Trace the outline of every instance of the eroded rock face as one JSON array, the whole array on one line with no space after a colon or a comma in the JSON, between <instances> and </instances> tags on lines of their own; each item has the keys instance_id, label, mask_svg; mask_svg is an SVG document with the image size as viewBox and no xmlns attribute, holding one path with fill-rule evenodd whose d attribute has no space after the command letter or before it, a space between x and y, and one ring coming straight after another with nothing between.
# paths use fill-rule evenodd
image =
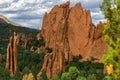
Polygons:
<instances>
[{"instance_id":1,"label":"eroded rock face","mask_svg":"<svg viewBox=\"0 0 120 80\"><path fill-rule=\"evenodd\" d=\"M17 47L17 35L14 31L14 37L11 36L10 39L10 41L7 48L6 62L6 69L7 67L10 71L10 75L13 76L16 70L17 66L17 56L18 52Z\"/></svg>"},{"instance_id":2,"label":"eroded rock face","mask_svg":"<svg viewBox=\"0 0 120 80\"><path fill-rule=\"evenodd\" d=\"M81 55L83 56L83 60L85 60L93 56L93 57L98 58L99 61L102 61L102 54L107 52L107 45L104 40L104 37L102 33L104 24L100 22L97 26L96 28L93 26L91 17L90 12L89 10L83 10L81 5L82 4L78 3L74 6L75 7L69 8L70 2L68 2L64 4L59 6L57 5L49 12L51 13L45 13L43 21L42 29L40 35L42 35L44 39L46 44L44 45L47 47L52 48L52 50L53 50L51 54L47 54L44 59L44 63L43 67L41 71L44 69L45 70L48 77L49 78L59 73L59 72L63 72L65 68L65 63L66 61L70 61L72 58L72 56L76 56ZM40 77L41 73L41 72L36 76Z\"/></svg>"},{"instance_id":3,"label":"eroded rock face","mask_svg":"<svg viewBox=\"0 0 120 80\"><path fill-rule=\"evenodd\" d=\"M104 56L102 55L107 53L108 46L104 39L103 31L105 23L99 22L100 23L96 26L95 31L93 38L93 44L92 44L90 49L85 49L90 52L87 53L88 58L89 57L93 57L92 56L96 58L98 58L99 63L100 62L103 62L102 56Z\"/></svg>"},{"instance_id":4,"label":"eroded rock face","mask_svg":"<svg viewBox=\"0 0 120 80\"><path fill-rule=\"evenodd\" d=\"M64 4L59 6L55 6L51 11L51 12L47 14L46 12L44 17L43 24L43 25L41 33L42 34L44 39L45 39L46 45L44 46L51 48L52 48L53 52L51 54L47 54L45 57L44 64L42 70L44 69L46 72L48 78L50 78L55 75L59 73L59 72L63 72L65 69L65 56L69 57L67 55L69 52L68 53L69 49L69 48L67 40L68 36L67 36L68 34L66 33L68 29L67 24L66 25L67 21L69 12L69 5L70 3L68 2ZM37 77L41 77L40 76L41 71L37 76Z\"/></svg>"},{"instance_id":5,"label":"eroded rock face","mask_svg":"<svg viewBox=\"0 0 120 80\"><path fill-rule=\"evenodd\" d=\"M84 54L86 50L85 48L89 46L87 45L91 45L93 41L94 27L92 26L92 22L90 12L89 10L83 10L80 3L76 4L70 11L68 21L69 25L67 26L69 26L68 31L68 38L71 54L72 52L72 55L76 56L80 54Z\"/></svg>"},{"instance_id":6,"label":"eroded rock face","mask_svg":"<svg viewBox=\"0 0 120 80\"><path fill-rule=\"evenodd\" d=\"M0 64L2 61L2 55L0 53Z\"/></svg>"}]
</instances>

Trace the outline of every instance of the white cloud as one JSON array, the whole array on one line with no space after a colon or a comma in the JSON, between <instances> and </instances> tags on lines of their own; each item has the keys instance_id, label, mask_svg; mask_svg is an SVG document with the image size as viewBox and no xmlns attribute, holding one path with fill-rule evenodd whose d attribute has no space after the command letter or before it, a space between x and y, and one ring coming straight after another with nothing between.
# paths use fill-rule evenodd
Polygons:
<instances>
[{"instance_id":1,"label":"white cloud","mask_svg":"<svg viewBox=\"0 0 120 80\"><path fill-rule=\"evenodd\" d=\"M0 0L0 4L9 3L13 2L13 0Z\"/></svg>"},{"instance_id":2,"label":"white cloud","mask_svg":"<svg viewBox=\"0 0 120 80\"><path fill-rule=\"evenodd\" d=\"M63 3L67 1L70 1L68 0L0 0L0 14L5 16L11 20L15 22L19 23L24 26L37 28L41 26L42 22L42 18L45 12L49 12L53 6L58 4L58 5ZM81 3L83 7L83 8L88 9L92 10L91 11L91 13L93 20L94 23L97 24L99 20L105 21L104 20L102 13L101 14L99 7L98 9L98 4L102 1L100 0L70 0L71 2L71 6L74 6L77 2L81 2Z\"/></svg>"},{"instance_id":3,"label":"white cloud","mask_svg":"<svg viewBox=\"0 0 120 80\"><path fill-rule=\"evenodd\" d=\"M17 14L7 14L5 15L7 18L11 18L17 16Z\"/></svg>"},{"instance_id":4,"label":"white cloud","mask_svg":"<svg viewBox=\"0 0 120 80\"><path fill-rule=\"evenodd\" d=\"M22 26L26 27L26 26L30 28L40 29L41 25L40 27L41 23L40 24L41 20L39 19L27 20L22 20L20 19L16 21L16 19L11 20L14 21L15 21L19 24L22 24Z\"/></svg>"},{"instance_id":5,"label":"white cloud","mask_svg":"<svg viewBox=\"0 0 120 80\"><path fill-rule=\"evenodd\" d=\"M91 16L93 17L97 17L95 16L102 18L104 17L101 11L97 11L99 12L91 12Z\"/></svg>"}]
</instances>

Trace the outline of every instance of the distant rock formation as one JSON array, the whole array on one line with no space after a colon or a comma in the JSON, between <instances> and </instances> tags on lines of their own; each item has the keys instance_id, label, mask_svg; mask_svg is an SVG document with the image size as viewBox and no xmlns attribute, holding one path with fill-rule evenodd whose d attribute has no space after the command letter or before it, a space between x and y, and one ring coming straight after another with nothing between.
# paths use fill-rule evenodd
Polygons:
<instances>
[{"instance_id":1,"label":"distant rock formation","mask_svg":"<svg viewBox=\"0 0 120 80\"><path fill-rule=\"evenodd\" d=\"M29 38L28 35L27 35L23 33L19 33L18 36L18 43L19 41L18 45L19 44L24 48L26 49L28 45ZM31 38L31 37L30 36L30 38Z\"/></svg>"},{"instance_id":2,"label":"distant rock formation","mask_svg":"<svg viewBox=\"0 0 120 80\"><path fill-rule=\"evenodd\" d=\"M98 58L98 61L102 62L102 57L103 53L107 53L107 45L104 40L104 37L102 33L104 24L100 22L97 26L98 27L93 26L92 20L91 18L90 11L88 10L83 10L81 5L82 4L78 3L74 6L75 7L69 8L70 2L66 2L65 4L59 6L57 5L49 12L51 13L45 13L43 21L42 29L40 33L38 34L38 38L39 40L39 35L42 35L45 41L45 47L53 48L51 49L53 50L51 54L47 54L44 59L44 62L43 67L39 74L38 72L37 78L38 77L40 77L42 73L42 70L44 70L45 70L48 78L50 78L55 75L56 75L60 72L63 72L65 69L65 62L70 61L72 60L72 56L75 56L82 55L84 61L92 57Z\"/></svg>"},{"instance_id":3,"label":"distant rock formation","mask_svg":"<svg viewBox=\"0 0 120 80\"><path fill-rule=\"evenodd\" d=\"M2 61L2 55L0 53L0 64Z\"/></svg>"},{"instance_id":4,"label":"distant rock formation","mask_svg":"<svg viewBox=\"0 0 120 80\"><path fill-rule=\"evenodd\" d=\"M13 22L9 20L5 17L1 15L0 16L0 23L5 24L10 24L16 26L21 26L21 25Z\"/></svg>"},{"instance_id":5,"label":"distant rock formation","mask_svg":"<svg viewBox=\"0 0 120 80\"><path fill-rule=\"evenodd\" d=\"M7 48L6 62L6 69L7 67L10 71L10 75L13 76L16 70L17 66L17 56L18 52L17 45L17 33L14 32L14 37L11 36L10 39L10 41Z\"/></svg>"}]
</instances>

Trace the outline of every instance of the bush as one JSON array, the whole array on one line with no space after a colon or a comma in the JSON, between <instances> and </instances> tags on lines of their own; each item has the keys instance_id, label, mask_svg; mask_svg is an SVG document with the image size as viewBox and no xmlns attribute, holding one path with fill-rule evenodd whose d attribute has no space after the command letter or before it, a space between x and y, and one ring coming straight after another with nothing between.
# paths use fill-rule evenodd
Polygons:
<instances>
[{"instance_id":1,"label":"bush","mask_svg":"<svg viewBox=\"0 0 120 80\"><path fill-rule=\"evenodd\" d=\"M31 72L29 68L27 67L25 67L22 72L24 73L22 74L27 74Z\"/></svg>"},{"instance_id":2,"label":"bush","mask_svg":"<svg viewBox=\"0 0 120 80\"><path fill-rule=\"evenodd\" d=\"M88 74L87 80L97 80L96 75L94 74L90 74L89 76Z\"/></svg>"},{"instance_id":3,"label":"bush","mask_svg":"<svg viewBox=\"0 0 120 80\"><path fill-rule=\"evenodd\" d=\"M66 72L62 74L61 79L62 80L72 80L68 72Z\"/></svg>"},{"instance_id":4,"label":"bush","mask_svg":"<svg viewBox=\"0 0 120 80\"><path fill-rule=\"evenodd\" d=\"M35 80L35 79L32 73L28 73L30 74L26 74L24 75L22 80Z\"/></svg>"},{"instance_id":5,"label":"bush","mask_svg":"<svg viewBox=\"0 0 120 80\"><path fill-rule=\"evenodd\" d=\"M79 76L76 80L88 80L84 77L83 77Z\"/></svg>"},{"instance_id":6,"label":"bush","mask_svg":"<svg viewBox=\"0 0 120 80\"><path fill-rule=\"evenodd\" d=\"M54 77L49 80L60 80L58 76L54 76Z\"/></svg>"},{"instance_id":7,"label":"bush","mask_svg":"<svg viewBox=\"0 0 120 80\"><path fill-rule=\"evenodd\" d=\"M106 75L103 80L115 80L115 78L114 77L110 75Z\"/></svg>"}]
</instances>

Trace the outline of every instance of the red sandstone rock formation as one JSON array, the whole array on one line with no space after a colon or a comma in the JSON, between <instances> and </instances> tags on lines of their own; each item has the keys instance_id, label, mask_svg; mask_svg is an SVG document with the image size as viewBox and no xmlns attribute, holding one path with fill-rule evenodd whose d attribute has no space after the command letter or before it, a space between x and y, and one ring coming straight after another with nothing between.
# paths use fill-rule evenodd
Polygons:
<instances>
[{"instance_id":1,"label":"red sandstone rock formation","mask_svg":"<svg viewBox=\"0 0 120 80\"><path fill-rule=\"evenodd\" d=\"M68 22L69 23L68 34L68 38L70 49L70 53L71 51L72 55L76 56L80 54L85 54L86 50L85 48L89 46L87 45L91 45L93 41L94 27L92 25L92 21L91 17L90 12L89 10L83 10L80 3L77 4L70 10Z\"/></svg>"},{"instance_id":2,"label":"red sandstone rock formation","mask_svg":"<svg viewBox=\"0 0 120 80\"><path fill-rule=\"evenodd\" d=\"M99 61L102 61L102 54L107 52L107 45L104 40L104 37L102 33L103 29L103 23L98 24L96 28L93 26L91 17L90 12L89 10L83 10L81 4L79 3L74 6L75 7L69 8L69 6L70 2L68 2L64 4L59 6L57 5L49 12L51 13L45 13L43 21L42 29L40 34L37 35L42 35L44 39L46 44L44 45L47 47L52 48L53 52L51 54L47 54L44 59L44 63L43 67L41 71L44 69L46 72L48 78L49 78L59 73L59 72L63 72L65 68L65 61L69 61L71 60L71 56L76 56L81 55L83 56L83 60L85 60L93 56L94 57L99 59ZM42 73L41 72L36 76L39 77ZM38 37L39 39L39 36Z\"/></svg>"},{"instance_id":3,"label":"red sandstone rock formation","mask_svg":"<svg viewBox=\"0 0 120 80\"><path fill-rule=\"evenodd\" d=\"M29 38L28 35L27 35L23 33L19 33L17 34L18 36L18 45L19 43L22 47L27 48L30 36Z\"/></svg>"},{"instance_id":4,"label":"red sandstone rock formation","mask_svg":"<svg viewBox=\"0 0 120 80\"><path fill-rule=\"evenodd\" d=\"M70 3L68 2L64 4L59 6L55 6L51 11L51 12L47 14L46 12L44 17L42 31L41 33L44 38L46 43L46 47L52 48L53 52L50 54L48 54L45 56L44 63L42 70L44 69L46 72L48 78L50 78L55 75L59 73L59 72L63 72L65 69L65 55L67 60L68 59L69 47L67 39L68 38L67 33L68 28L66 23L67 23L68 16L69 12L69 5ZM40 77L41 72L36 76L39 77Z\"/></svg>"},{"instance_id":5,"label":"red sandstone rock formation","mask_svg":"<svg viewBox=\"0 0 120 80\"><path fill-rule=\"evenodd\" d=\"M37 39L38 40L43 39L43 37L40 31L39 35L38 33L36 37Z\"/></svg>"},{"instance_id":6,"label":"red sandstone rock formation","mask_svg":"<svg viewBox=\"0 0 120 80\"><path fill-rule=\"evenodd\" d=\"M17 48L17 35L14 31L14 37L10 37L10 41L8 45L6 59L6 69L7 67L10 71L10 75L13 76L16 70L17 66L17 51L18 53Z\"/></svg>"},{"instance_id":7,"label":"red sandstone rock formation","mask_svg":"<svg viewBox=\"0 0 120 80\"><path fill-rule=\"evenodd\" d=\"M103 62L102 58L103 54L107 53L107 47L108 49L107 44L104 40L103 30L104 28L104 23L100 22L96 27L94 30L95 31L93 37L93 41L91 45L89 46L91 47L86 48L86 51L84 56L83 54L84 58L83 56L84 60L88 58L93 57L98 58L99 63L100 62Z\"/></svg>"},{"instance_id":8,"label":"red sandstone rock formation","mask_svg":"<svg viewBox=\"0 0 120 80\"><path fill-rule=\"evenodd\" d=\"M2 55L0 53L0 62L2 62Z\"/></svg>"},{"instance_id":9,"label":"red sandstone rock formation","mask_svg":"<svg viewBox=\"0 0 120 80\"><path fill-rule=\"evenodd\" d=\"M47 52L46 51L45 47L41 46L40 48L39 46L35 52L39 54L39 53L43 52Z\"/></svg>"}]
</instances>

